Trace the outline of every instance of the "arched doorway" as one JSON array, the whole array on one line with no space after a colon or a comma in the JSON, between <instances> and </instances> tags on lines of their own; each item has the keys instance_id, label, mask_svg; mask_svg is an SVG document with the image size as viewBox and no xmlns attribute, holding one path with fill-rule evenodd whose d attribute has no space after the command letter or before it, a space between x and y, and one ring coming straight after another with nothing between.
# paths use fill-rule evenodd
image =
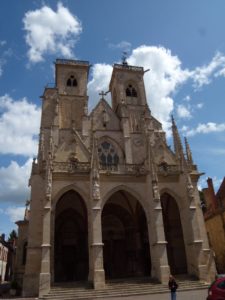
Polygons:
<instances>
[{"instance_id":1,"label":"arched doorway","mask_svg":"<svg viewBox=\"0 0 225 300\"><path fill-rule=\"evenodd\" d=\"M86 280L88 276L88 240L87 217L87 211L83 200L77 192L73 191L69 191L61 197L56 206L55 229L54 265L55 275L55 282L75 281Z\"/></svg>"},{"instance_id":2,"label":"arched doorway","mask_svg":"<svg viewBox=\"0 0 225 300\"><path fill-rule=\"evenodd\" d=\"M168 261L170 268L171 274L183 274L187 273L187 265L185 248L183 234L182 225L181 223L179 209L175 200L172 196L165 192L161 197L161 201L163 217L165 236L167 243L167 251Z\"/></svg>"},{"instance_id":3,"label":"arched doorway","mask_svg":"<svg viewBox=\"0 0 225 300\"><path fill-rule=\"evenodd\" d=\"M102 228L104 248L103 247L104 265L106 279L131 277L146 276L150 276L151 265L147 224L144 210L140 204L132 195L125 191L118 191L110 197L103 208L102 217Z\"/></svg>"}]
</instances>

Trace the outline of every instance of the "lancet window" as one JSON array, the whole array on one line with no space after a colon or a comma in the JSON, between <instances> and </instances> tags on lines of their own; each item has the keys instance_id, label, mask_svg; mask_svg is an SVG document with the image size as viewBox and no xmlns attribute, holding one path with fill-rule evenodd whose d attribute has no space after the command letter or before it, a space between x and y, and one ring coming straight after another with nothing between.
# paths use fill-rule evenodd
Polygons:
<instances>
[{"instance_id":1,"label":"lancet window","mask_svg":"<svg viewBox=\"0 0 225 300\"><path fill-rule=\"evenodd\" d=\"M73 76L75 75L71 75L67 80L67 86L70 87L76 87L77 85L77 81L75 77Z\"/></svg>"},{"instance_id":2,"label":"lancet window","mask_svg":"<svg viewBox=\"0 0 225 300\"><path fill-rule=\"evenodd\" d=\"M137 91L133 85L129 84L126 89L126 96L129 97L137 97Z\"/></svg>"},{"instance_id":3,"label":"lancet window","mask_svg":"<svg viewBox=\"0 0 225 300\"><path fill-rule=\"evenodd\" d=\"M98 150L99 159L100 163L102 166L103 167L117 166L119 162L119 157L113 145L106 141L105 141L99 145Z\"/></svg>"}]
</instances>

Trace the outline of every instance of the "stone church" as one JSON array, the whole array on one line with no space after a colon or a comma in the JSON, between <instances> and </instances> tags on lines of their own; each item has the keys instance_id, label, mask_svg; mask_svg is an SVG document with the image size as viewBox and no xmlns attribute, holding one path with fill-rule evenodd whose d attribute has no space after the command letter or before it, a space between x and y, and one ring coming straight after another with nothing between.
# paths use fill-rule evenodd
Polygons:
<instances>
[{"instance_id":1,"label":"stone church","mask_svg":"<svg viewBox=\"0 0 225 300\"><path fill-rule=\"evenodd\" d=\"M104 91L96 107L89 114L87 88L90 65L88 61L57 59L55 63L55 86L45 88L42 98L42 110L38 156L34 159L29 183L31 187L31 199L23 221L17 222L19 229L16 276L23 283L23 296L43 295L47 293L55 283L85 281L91 283L94 289L103 289L107 280L135 277L148 277L162 283L167 283L169 274L185 274L206 282L214 278L215 270L212 254L209 248L198 192L197 184L200 174L193 162L190 148L186 139L183 147L174 119L172 117L172 127L174 150L169 147L161 123L153 117L147 103L144 82L145 70L141 67L128 65L126 61L120 64L114 64L109 86L112 102L111 107L104 98Z\"/></svg>"}]
</instances>

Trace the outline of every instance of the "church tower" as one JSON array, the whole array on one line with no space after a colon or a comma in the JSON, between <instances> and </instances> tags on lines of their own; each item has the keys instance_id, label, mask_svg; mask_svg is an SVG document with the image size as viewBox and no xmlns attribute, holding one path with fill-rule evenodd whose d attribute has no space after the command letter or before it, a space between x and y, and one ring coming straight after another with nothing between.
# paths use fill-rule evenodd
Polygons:
<instances>
[{"instance_id":1,"label":"church tower","mask_svg":"<svg viewBox=\"0 0 225 300\"><path fill-rule=\"evenodd\" d=\"M57 59L55 65L56 67L55 72L56 84L56 88L58 92L59 98L59 128L67 129L72 127L72 123L76 130L81 131L82 127L82 119L87 113L88 99L87 92L87 88L89 67L89 63L84 61L78 61Z\"/></svg>"}]
</instances>

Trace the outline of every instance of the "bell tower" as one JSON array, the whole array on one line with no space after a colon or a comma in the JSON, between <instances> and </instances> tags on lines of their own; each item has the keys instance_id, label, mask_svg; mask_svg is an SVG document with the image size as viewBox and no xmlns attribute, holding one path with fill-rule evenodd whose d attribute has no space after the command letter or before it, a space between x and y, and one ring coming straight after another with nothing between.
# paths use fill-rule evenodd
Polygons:
<instances>
[{"instance_id":1,"label":"bell tower","mask_svg":"<svg viewBox=\"0 0 225 300\"><path fill-rule=\"evenodd\" d=\"M145 107L147 103L145 90L143 78L144 72L145 74L143 67L131 66L124 62L121 64L114 64L112 76L110 83L110 90L112 97L112 109L116 112L121 104L125 104L130 109L141 109L141 107Z\"/></svg>"},{"instance_id":2,"label":"bell tower","mask_svg":"<svg viewBox=\"0 0 225 300\"><path fill-rule=\"evenodd\" d=\"M143 77L145 72L143 67L133 66L128 65L126 61L121 64L114 64L112 75L109 87L112 97L112 108L119 118L124 137L126 162L127 164L138 163L144 160L144 156L137 155L139 150L145 147L144 137L146 124L148 124L148 120L150 116L150 112L147 103L145 90Z\"/></svg>"},{"instance_id":3,"label":"bell tower","mask_svg":"<svg viewBox=\"0 0 225 300\"><path fill-rule=\"evenodd\" d=\"M88 98L87 93L87 87L89 68L90 67L89 62L85 61L71 60L61 59L57 59L55 64L55 68L56 88L58 90L59 108L59 128L63 129L72 128L72 123L76 130L81 131L82 127L82 120L85 115L87 115Z\"/></svg>"}]
</instances>

